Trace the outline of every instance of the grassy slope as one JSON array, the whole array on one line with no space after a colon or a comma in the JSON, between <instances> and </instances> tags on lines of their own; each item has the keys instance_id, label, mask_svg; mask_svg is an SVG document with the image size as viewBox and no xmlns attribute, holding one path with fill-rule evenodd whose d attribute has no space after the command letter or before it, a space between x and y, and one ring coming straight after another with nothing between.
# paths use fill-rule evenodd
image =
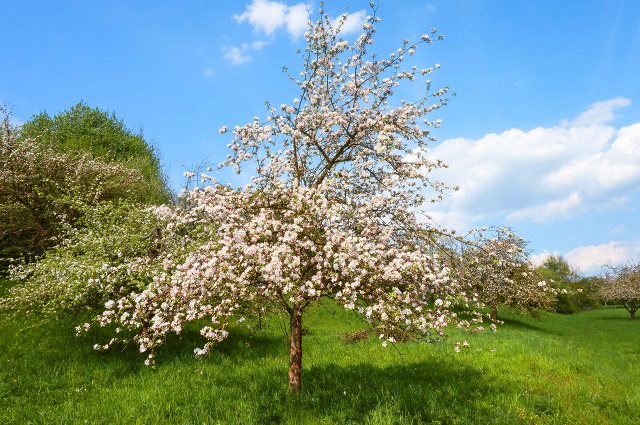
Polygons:
<instances>
[{"instance_id":1,"label":"grassy slope","mask_svg":"<svg viewBox=\"0 0 640 425\"><path fill-rule=\"evenodd\" d=\"M428 345L413 343L382 348L375 338L355 344L344 344L339 335L362 328L360 322L346 312L324 307L311 313L304 324L311 330L304 340L303 394L295 398L285 393L288 357L283 320L273 320L266 330L254 335L238 329L204 360L193 359L193 348L202 344L197 332L188 332L173 340L159 353L157 370L142 365L144 358L132 349L102 353L93 352L91 336L74 337L73 322L39 326L35 321L0 322L0 424L46 423L145 424L183 423L232 424L273 423L486 424L543 423L566 424L636 424L640 414L640 321L632 322L624 309L604 308L569 316L548 315L538 321L504 313L505 323L498 332L455 336L469 341L472 347L455 354L451 344Z\"/></svg>"}]
</instances>

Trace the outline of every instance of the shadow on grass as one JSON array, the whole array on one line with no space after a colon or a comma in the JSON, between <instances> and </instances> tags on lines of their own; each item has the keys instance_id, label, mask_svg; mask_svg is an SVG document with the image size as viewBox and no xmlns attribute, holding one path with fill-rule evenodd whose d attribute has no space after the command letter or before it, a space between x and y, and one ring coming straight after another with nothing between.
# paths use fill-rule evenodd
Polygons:
<instances>
[{"instance_id":1,"label":"shadow on grass","mask_svg":"<svg viewBox=\"0 0 640 425\"><path fill-rule=\"evenodd\" d=\"M259 397L254 398L258 403L255 410L269 413L257 418L259 423L305 422L299 418L312 418L325 423L363 423L367 421L387 423L475 423L478 418L489 419L491 423L515 423L519 418L515 412L504 409L508 406L500 405L506 395L514 390L507 378L498 380L487 378L483 372L452 361L431 360L427 362L414 362L382 367L364 363L348 366L333 364L314 366L303 372L303 393L297 396L283 396L281 409L274 409L270 399L262 406ZM279 389L266 385L259 392L271 393ZM283 385L287 376L282 375Z\"/></svg>"},{"instance_id":2,"label":"shadow on grass","mask_svg":"<svg viewBox=\"0 0 640 425\"><path fill-rule=\"evenodd\" d=\"M173 406L181 410L183 404L200 404L200 413L224 423L364 423L438 423L442 424L475 423L477 418L490 418L491 423L516 423L520 418L502 402L513 393L514 384L506 377L488 377L485 371L466 366L462 360L442 359L429 352L431 345L425 344L425 360L402 361L399 357L397 364L377 367L375 359L359 358L354 364L320 363L304 369L302 378L303 392L295 397L286 393L288 343L285 338L251 332L245 329L233 329L228 338L216 346L202 364L204 388L209 388L202 394L195 394ZM196 329L190 329L177 336L168 337L167 343L158 353L158 371L175 366L193 368L193 348L204 342ZM131 374L138 373L144 358L133 350L123 359L122 354L117 351L99 354L107 363L118 364L123 361L129 364ZM220 412L220 403L238 407ZM548 413L553 406L540 406L540 413ZM277 358L276 365L263 359ZM209 398L217 400L214 404L204 403ZM188 381L195 378L184 376Z\"/></svg>"},{"instance_id":3,"label":"shadow on grass","mask_svg":"<svg viewBox=\"0 0 640 425\"><path fill-rule=\"evenodd\" d=\"M599 318L598 320L606 321L611 322L621 322L640 323L640 313L638 313L636 319L631 319L631 317L629 313L625 311L626 314L623 316L608 316Z\"/></svg>"},{"instance_id":4,"label":"shadow on grass","mask_svg":"<svg viewBox=\"0 0 640 425\"><path fill-rule=\"evenodd\" d=\"M559 335L559 333L551 331L540 326L537 326L512 317L499 317L499 320L503 322L503 324L498 326L507 327L511 327L522 330L527 330L544 333L548 334ZM540 321L545 319L542 317L538 319L532 319Z\"/></svg>"}]
</instances>

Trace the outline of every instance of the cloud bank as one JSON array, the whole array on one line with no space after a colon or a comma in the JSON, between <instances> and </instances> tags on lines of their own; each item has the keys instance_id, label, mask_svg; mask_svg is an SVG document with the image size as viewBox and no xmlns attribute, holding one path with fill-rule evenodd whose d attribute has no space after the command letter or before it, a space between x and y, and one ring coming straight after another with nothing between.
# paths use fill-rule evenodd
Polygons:
<instances>
[{"instance_id":1,"label":"cloud bank","mask_svg":"<svg viewBox=\"0 0 640 425\"><path fill-rule=\"evenodd\" d=\"M640 253L640 241L611 241L607 243L597 245L581 246L562 254L567 261L581 273L588 275L596 275L602 272L601 267L608 263L615 264L622 264L632 259L636 259ZM542 264L550 255L561 255L557 251L552 253L546 250L541 253L531 257L535 264Z\"/></svg>"},{"instance_id":2,"label":"cloud bank","mask_svg":"<svg viewBox=\"0 0 640 425\"><path fill-rule=\"evenodd\" d=\"M434 146L430 153L432 157L442 159L450 165L448 169L436 172L434 177L461 188L453 194L429 213L438 224L460 230L503 222L516 228L528 224L544 225L584 217L600 212L634 208L640 190L640 122L618 128L612 124L619 109L630 105L630 99L615 98L594 104L571 120L565 120L550 128L539 127L528 131L513 129L497 134L489 134L477 140L459 138L447 140ZM640 255L640 242L605 241L605 243L579 247L562 254L579 270L598 273L600 266L606 262L622 262Z\"/></svg>"},{"instance_id":3,"label":"cloud bank","mask_svg":"<svg viewBox=\"0 0 640 425\"><path fill-rule=\"evenodd\" d=\"M631 104L628 99L618 98L595 103L575 119L550 128L538 128L528 131L512 129L499 134L489 134L477 140L465 139L449 139L431 149L430 155L444 160L450 166L438 178L462 188L432 213L444 225L455 224L467 228L479 220L501 217L514 224L523 221L541 223L568 218L610 205L619 205L624 194L640 186L640 122L617 129L610 124L615 117L614 110Z\"/></svg>"}]
</instances>

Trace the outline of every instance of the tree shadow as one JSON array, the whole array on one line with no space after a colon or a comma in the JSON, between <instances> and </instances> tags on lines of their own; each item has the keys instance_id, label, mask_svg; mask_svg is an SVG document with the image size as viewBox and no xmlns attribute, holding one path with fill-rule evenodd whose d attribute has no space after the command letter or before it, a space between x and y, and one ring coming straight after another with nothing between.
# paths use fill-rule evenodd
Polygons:
<instances>
[{"instance_id":1,"label":"tree shadow","mask_svg":"<svg viewBox=\"0 0 640 425\"><path fill-rule=\"evenodd\" d=\"M626 312L626 316L615 317L613 316L602 317L597 320L600 320L610 322L629 322L633 323L638 322L640 323L640 313L638 313L636 319L632 319L630 315L630 313Z\"/></svg>"},{"instance_id":2,"label":"tree shadow","mask_svg":"<svg viewBox=\"0 0 640 425\"><path fill-rule=\"evenodd\" d=\"M256 423L306 423L311 419L326 423L363 423L369 420L375 423L438 423L442 424L477 423L478 418L491 418L491 423L516 424L521 418L502 401L511 396L518 384L506 377L489 376L485 370L468 366L462 359L438 358L436 352L429 352L431 344L425 344L424 357L404 360L399 356L395 365L378 366L357 355L358 361L347 365L316 358L311 353L303 364L302 394L292 395L286 393L288 342L284 335L275 337L273 332L254 332L244 329L232 329L228 338L215 346L203 362L204 378L208 385L223 387L231 394L241 395L251 400L252 418ZM177 338L169 339L158 357L158 364L184 361L186 355L193 358L193 343L203 339L196 330L191 330ZM548 413L553 407L542 404L539 413ZM264 362L264 358L277 358L276 364ZM527 327L526 323L513 320L513 325ZM225 375L226 367L237 369ZM241 379L236 375L243 370ZM320 341L309 340L314 345Z\"/></svg>"},{"instance_id":3,"label":"tree shadow","mask_svg":"<svg viewBox=\"0 0 640 425\"><path fill-rule=\"evenodd\" d=\"M539 326L529 323L523 321L512 317L499 317L499 320L503 322L503 324L498 326L509 326L517 329L534 331L549 334L555 335L559 335L559 332L554 332Z\"/></svg>"},{"instance_id":4,"label":"tree shadow","mask_svg":"<svg viewBox=\"0 0 640 425\"><path fill-rule=\"evenodd\" d=\"M374 421L383 417L394 416L393 423L477 423L478 418L491 418L491 423L517 423L520 418L506 406L501 406L500 398L513 392L514 385L505 377L498 380L486 376L485 372L453 361L430 359L429 361L405 362L393 366L379 367L366 363L360 363L348 366L331 364L313 366L303 371L303 393L285 400L286 406L278 412L271 409L271 415L263 422L285 422L295 420L297 412L305 412L305 416L331 421L338 420L342 423L362 423L368 420ZM261 391L275 391L266 385Z\"/></svg>"},{"instance_id":5,"label":"tree shadow","mask_svg":"<svg viewBox=\"0 0 640 425\"><path fill-rule=\"evenodd\" d=\"M368 421L383 423L477 423L477 418L490 419L492 423L517 423L521 419L503 401L513 396L518 384L507 377L466 365L463 358L440 357L426 345L424 354L404 361L399 357L396 364L378 367L375 360L358 355L353 364L324 359L309 357L303 371L303 393L297 396L288 395L286 391L288 342L284 336L272 331L255 333L239 327L232 329L227 339L215 347L203 363L194 362L193 348L203 345L204 339L195 326L186 329L179 335L171 335L157 354L157 383L165 376L193 383L193 393L173 401L172 408L187 408L195 400L200 400L202 412L225 423L230 419L220 414L216 403L206 404L211 388L223 388L216 395L233 406L242 397L248 401L254 423L306 423L311 418L326 423L362 423ZM67 394L70 384L91 387L95 379L99 394L109 394L109 388L131 388L133 398L155 372L143 364L145 357L132 345L100 352L92 349L94 338L101 332L75 337L73 330L48 325L23 334L25 340L37 340L37 349L48 351L42 364L22 368L22 373L38 373L38 368L48 369L53 363L58 370L50 374L47 384L56 386L57 392ZM510 325L527 327L526 323L511 319ZM540 414L553 408L542 403ZM203 369L204 374L194 374L194 368ZM275 362L265 360L276 358Z\"/></svg>"}]
</instances>

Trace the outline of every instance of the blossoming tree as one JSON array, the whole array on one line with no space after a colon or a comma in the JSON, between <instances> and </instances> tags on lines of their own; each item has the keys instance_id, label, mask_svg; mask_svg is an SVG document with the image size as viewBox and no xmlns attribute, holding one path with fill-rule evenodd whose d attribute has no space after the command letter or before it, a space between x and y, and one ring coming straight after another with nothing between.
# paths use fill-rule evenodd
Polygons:
<instances>
[{"instance_id":1,"label":"blossoming tree","mask_svg":"<svg viewBox=\"0 0 640 425\"><path fill-rule=\"evenodd\" d=\"M628 311L632 319L636 319L636 313L640 307L640 262L629 261L628 263L616 266L610 264L605 267L606 271L603 277L603 281L600 288L599 295L603 300L621 303Z\"/></svg>"},{"instance_id":2,"label":"blossoming tree","mask_svg":"<svg viewBox=\"0 0 640 425\"><path fill-rule=\"evenodd\" d=\"M399 49L383 59L369 52L378 19L374 14L367 19L361 36L352 44L339 37L346 13L334 26L322 9L317 23L310 22L302 73L289 77L301 90L294 104L271 108L265 121L258 120L234 129L230 155L224 164L240 170L254 164L257 170L251 184L239 190L213 182L186 195L188 208L176 210L168 223L209 223L210 240L179 259L167 252L162 273L156 274L147 289L107 303L107 309L99 319L104 324L115 322L121 327L139 330L134 339L153 361L153 350L168 332L180 332L185 321L208 317L212 323L200 331L209 341L197 354L206 354L214 342L226 338L229 322L277 311L287 314L290 322L289 391L300 392L302 365L302 319L307 307L324 295L361 314L384 342L393 341L399 331L434 340L443 336L446 325L470 326L482 320L480 313L462 318L451 307L455 303L468 301L462 287L450 278L450 271L440 254L442 241L454 236L417 217L417 213L427 201L437 202L449 186L428 176L431 170L446 166L443 162L425 157L427 143L433 140L427 128L439 124L424 117L447 103L447 87L433 91L427 77L438 67L401 69L402 62L420 46L438 39L435 28L414 44L405 39ZM424 92L417 100L390 103L397 86L423 78Z\"/></svg>"},{"instance_id":3,"label":"blossoming tree","mask_svg":"<svg viewBox=\"0 0 640 425\"><path fill-rule=\"evenodd\" d=\"M119 164L111 164L83 153L59 152L46 145L38 137L32 138L21 135L21 128L12 123L11 110L6 106L0 106L0 211L0 257L20 258L29 253L37 253L59 243L68 229L74 227L84 214L82 210L93 207L102 202L122 200L136 201L147 197L147 186L139 170Z\"/></svg>"},{"instance_id":4,"label":"blossoming tree","mask_svg":"<svg viewBox=\"0 0 640 425\"><path fill-rule=\"evenodd\" d=\"M126 293L146 288L152 268L162 267L155 259L160 251L169 249L168 244L179 244L170 248L174 252L185 245L184 241L175 238L163 240L160 230L162 224L156 214L150 213L150 207L125 201L112 202L102 202L96 205L81 206L82 215L75 227L67 230L63 239L59 244L48 249L38 262L14 262L9 269L8 278L15 283L7 292L7 296L0 297L0 312L7 317L22 314L33 315L45 320L79 316L88 313L94 315L104 310L105 302Z\"/></svg>"},{"instance_id":5,"label":"blossoming tree","mask_svg":"<svg viewBox=\"0 0 640 425\"><path fill-rule=\"evenodd\" d=\"M414 43L404 40L398 50L383 58L369 52L376 30L376 15L368 17L361 36L352 44L339 37L346 14L333 25L322 9L318 22L310 22L302 72L289 78L299 87L300 95L291 105L269 108L268 117L233 129L230 154L224 164L240 172L249 165L257 168L251 184L237 190L202 176L209 183L184 194L181 208L160 210L166 238L179 237L174 228L187 224L202 229L204 242L178 254L166 249L158 260L163 267L151 271L149 286L108 302L98 321L103 325L117 326L118 337L96 348L106 348L118 341L135 341L141 351L149 353L148 363L153 362L154 350L170 331L179 333L187 322L206 318L209 323L200 330L208 342L195 353L202 356L228 335L229 324L279 312L289 317L290 331L289 392L301 391L302 354L302 326L305 310L324 296L361 315L377 332L383 343L393 342L400 332L433 341L441 339L447 326L471 327L483 320L461 285L452 279L448 261L443 255L445 242L454 238L453 234L417 217L426 202L437 202L450 187L429 177L431 171L447 165L426 157L427 144L433 139L427 128L440 124L425 117L447 103L448 88L433 90L427 78L439 67L402 69L403 61L421 45L432 43L437 36L435 28ZM391 101L398 85L422 80L424 91L416 100ZM452 306L468 306L467 315Z\"/></svg>"},{"instance_id":6,"label":"blossoming tree","mask_svg":"<svg viewBox=\"0 0 640 425\"><path fill-rule=\"evenodd\" d=\"M554 304L556 295L556 290L547 284L529 259L527 249L527 243L508 228L500 228L493 231L490 237L479 237L476 243L463 244L463 250L458 267L454 267L458 280L466 285L469 292L491 308L491 318L493 322L498 322L498 307L504 305L517 309L534 313L536 308L551 310Z\"/></svg>"}]
</instances>

